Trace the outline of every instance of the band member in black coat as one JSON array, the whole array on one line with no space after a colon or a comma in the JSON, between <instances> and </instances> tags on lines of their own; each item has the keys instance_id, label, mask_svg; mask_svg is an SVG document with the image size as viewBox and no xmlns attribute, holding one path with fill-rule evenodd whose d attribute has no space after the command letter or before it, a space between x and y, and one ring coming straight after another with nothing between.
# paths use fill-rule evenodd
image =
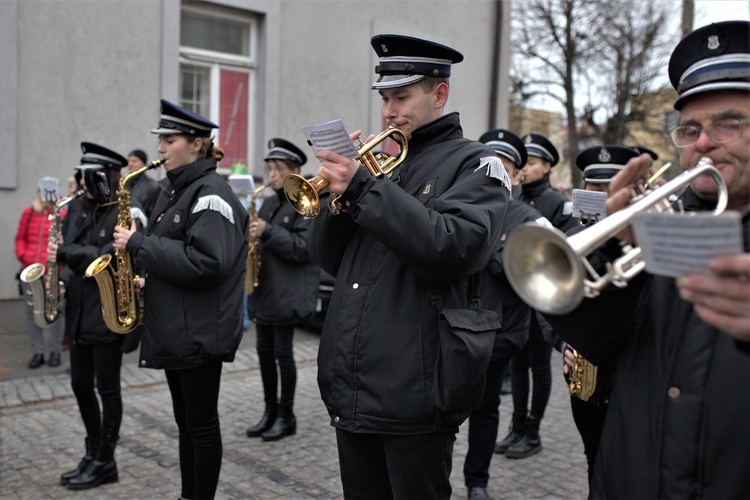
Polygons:
<instances>
[{"instance_id":1,"label":"band member in black coat","mask_svg":"<svg viewBox=\"0 0 750 500\"><path fill-rule=\"evenodd\" d=\"M211 132L217 125L193 112L162 100L160 125L151 132L159 135L159 150L168 176L160 182L162 189L149 222L148 234L116 226L114 248L125 249L136 257L138 266L146 271L144 295L144 325L139 366L164 369L172 398L175 419L178 427L182 498L214 498L218 481L223 453L218 411L218 401L222 364L233 360L242 335L244 282L248 235L248 215L226 181L216 173L217 161L223 158L223 152L212 143Z\"/></svg>"},{"instance_id":2,"label":"band member in black coat","mask_svg":"<svg viewBox=\"0 0 750 500\"><path fill-rule=\"evenodd\" d=\"M459 312L466 318L462 328L479 329L490 339L498 321L495 312L482 310L483 320L473 308L473 287L468 286L493 257L503 226L511 181L493 150L484 144L464 138L457 112L443 114L450 92L451 65L464 59L457 50L432 42L399 35L377 35L370 41L379 58L378 79L372 87L380 93L384 119L404 133L408 141L408 153L392 177L371 174L356 161L330 151L317 151L316 156L324 160L317 173L330 181L329 190L341 195L338 216L325 209L314 219L307 237L311 258L337 279L324 324L318 354L318 386L336 432L344 496L378 498L448 498L451 494L450 475L455 435L477 401L464 402L449 385L463 375L450 369L450 381L439 375L449 368L438 356L441 333L451 333L442 317ZM462 381L475 387L484 379L484 373L472 373ZM491 345L473 359L489 360Z\"/></svg>"},{"instance_id":3,"label":"band member in black coat","mask_svg":"<svg viewBox=\"0 0 750 500\"><path fill-rule=\"evenodd\" d=\"M96 281L83 276L87 268L99 255L113 253L112 235L118 216L117 191L121 168L128 163L124 157L104 147L84 141L81 145L83 153L77 178L86 192L85 197L79 199L80 207L72 226L61 246L51 242L47 252L66 266L65 278L66 302L66 335L70 340L71 383L86 431L86 454L76 468L63 474L59 480L70 489L88 489L119 479L114 453L119 434L123 410L120 386L120 373L125 335L119 335L109 330L102 317L100 292Z\"/></svg>"},{"instance_id":4,"label":"band member in black coat","mask_svg":"<svg viewBox=\"0 0 750 500\"><path fill-rule=\"evenodd\" d=\"M486 490L489 478L489 469L497 436L499 420L500 391L511 357L522 349L528 338L531 310L512 289L504 273L502 261L502 249L505 239L518 225L528 222L552 226L537 210L519 200L509 199L504 231L498 243L498 250L488 265L481 282L481 299L482 307L496 311L501 320L502 326L496 333L492 357L487 371L483 399L472 411L469 417L468 447L463 470L469 499L489 498ZM478 140L493 148L511 179L517 178L521 166L525 165L527 158L526 148L520 138L508 130L494 129L482 135Z\"/></svg>"},{"instance_id":5,"label":"band member in black coat","mask_svg":"<svg viewBox=\"0 0 750 500\"><path fill-rule=\"evenodd\" d=\"M588 479L590 487L604 422L612 395L616 370L617 358L614 356L609 359L596 365L586 365L587 375L581 378L588 378L593 371L589 366L596 366L596 375L593 379L594 390L592 395L578 392L571 395L570 399L572 412L576 426L581 436L588 465ZM619 172L630 159L639 156L639 151L629 147L613 145L591 147L581 152L576 159L576 166L581 170L585 190L608 193L610 179ZM564 363L564 373L569 382L574 366L574 346L563 344ZM584 224L567 232L573 235L600 219L591 215L583 214L580 220ZM595 268L599 266L594 258L588 259ZM605 270L596 269L601 273Z\"/></svg>"},{"instance_id":6,"label":"band member in black coat","mask_svg":"<svg viewBox=\"0 0 750 500\"><path fill-rule=\"evenodd\" d=\"M575 310L561 316L545 315L558 333L594 364L617 355L617 374L597 456L591 494L592 498L745 498L750 490L750 435L746 432L750 414L750 400L746 395L750 379L750 154L750 25L747 21L727 21L698 28L683 39L672 52L668 72L679 97L674 106L680 118L671 133L683 171L690 171L706 156L712 161L726 183L727 210L737 212L737 230L741 235L743 249L707 260L704 271L685 273L676 278L643 272L629 281L626 288L606 287L597 298L585 298ZM643 154L629 162L611 181L606 208L609 215L629 205L633 196L629 186L647 177L652 158ZM686 210L714 210L721 193L712 175L694 177L682 197ZM620 240L635 244L628 228L604 245L605 249ZM670 252L663 252L659 258L670 260Z\"/></svg>"},{"instance_id":7,"label":"band member in black coat","mask_svg":"<svg viewBox=\"0 0 750 500\"><path fill-rule=\"evenodd\" d=\"M548 325L533 312L531 316L529 339L521 352L514 356L511 362L511 382L514 407L510 431L506 437L496 445L495 452L504 454L509 458L525 458L542 450L539 428L551 393L552 378L550 362L552 347L548 339L553 336ZM520 200L535 208L555 227L564 231L576 226L576 220L572 216L572 204L560 193L550 187L548 179L550 169L559 162L559 154L553 144L541 134L531 133L522 138L527 150L528 160L521 170L522 186ZM529 370L533 375L531 389L529 380ZM529 407L529 396L531 390L531 403Z\"/></svg>"},{"instance_id":8,"label":"band member in black coat","mask_svg":"<svg viewBox=\"0 0 750 500\"><path fill-rule=\"evenodd\" d=\"M298 174L306 159L305 154L292 143L280 138L274 138L269 143L269 149L265 159L268 185L275 193L264 200L257 219L250 222L250 238L257 241L261 265L257 287L248 298L248 310L256 325L256 344L264 393L265 410L260 422L246 431L248 437L261 437L265 441L274 441L296 433L296 419L293 413L293 406L296 382L296 369L293 353L294 326L313 314L317 303L317 293L321 269L308 258L306 236L311 220L297 213L286 199L283 189L284 179L291 174ZM280 398L278 393L279 377L281 382Z\"/></svg>"}]
</instances>

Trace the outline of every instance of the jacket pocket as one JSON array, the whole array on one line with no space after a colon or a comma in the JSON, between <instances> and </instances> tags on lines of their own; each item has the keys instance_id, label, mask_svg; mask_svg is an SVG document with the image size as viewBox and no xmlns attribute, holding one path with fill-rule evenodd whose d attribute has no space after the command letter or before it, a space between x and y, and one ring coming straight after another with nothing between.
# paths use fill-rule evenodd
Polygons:
<instances>
[{"instance_id":1,"label":"jacket pocket","mask_svg":"<svg viewBox=\"0 0 750 500\"><path fill-rule=\"evenodd\" d=\"M490 360L494 343L495 331L500 328L500 320L494 311L479 309L443 309L439 314L439 346L434 369L434 377L431 395L432 402L439 409L445 412L471 409L480 402L484 391L486 373Z\"/></svg>"}]
</instances>

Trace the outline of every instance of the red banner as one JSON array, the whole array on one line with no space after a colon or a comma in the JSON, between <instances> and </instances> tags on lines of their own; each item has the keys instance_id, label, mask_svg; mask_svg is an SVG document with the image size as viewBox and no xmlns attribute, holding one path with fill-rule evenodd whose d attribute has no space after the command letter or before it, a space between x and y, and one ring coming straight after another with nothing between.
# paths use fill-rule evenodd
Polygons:
<instances>
[{"instance_id":1,"label":"red banner","mask_svg":"<svg viewBox=\"0 0 750 500\"><path fill-rule=\"evenodd\" d=\"M225 70L221 70L220 83L220 115L219 120L220 146L224 153L224 158L221 165L228 168L233 164L238 162L248 164L248 115L249 77L248 73Z\"/></svg>"}]
</instances>

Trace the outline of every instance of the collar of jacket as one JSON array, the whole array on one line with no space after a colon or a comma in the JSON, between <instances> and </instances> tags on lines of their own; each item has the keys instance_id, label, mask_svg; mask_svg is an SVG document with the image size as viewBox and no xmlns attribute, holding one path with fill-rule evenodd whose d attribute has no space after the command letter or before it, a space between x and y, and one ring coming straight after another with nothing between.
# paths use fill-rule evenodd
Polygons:
<instances>
[{"instance_id":1,"label":"collar of jacket","mask_svg":"<svg viewBox=\"0 0 750 500\"><path fill-rule=\"evenodd\" d=\"M462 138L463 134L459 118L458 112L451 112L414 130L408 143L409 151L416 151L450 139Z\"/></svg>"},{"instance_id":2,"label":"collar of jacket","mask_svg":"<svg viewBox=\"0 0 750 500\"><path fill-rule=\"evenodd\" d=\"M531 198L533 199L539 196L549 187L547 177L543 176L542 178L536 181L526 184L522 184L522 196L525 198Z\"/></svg>"},{"instance_id":3,"label":"collar of jacket","mask_svg":"<svg viewBox=\"0 0 750 500\"><path fill-rule=\"evenodd\" d=\"M209 173L216 170L217 164L215 158L204 158L192 163L167 172L167 177L172 188L176 192L181 190L193 183L197 179L204 176Z\"/></svg>"}]
</instances>

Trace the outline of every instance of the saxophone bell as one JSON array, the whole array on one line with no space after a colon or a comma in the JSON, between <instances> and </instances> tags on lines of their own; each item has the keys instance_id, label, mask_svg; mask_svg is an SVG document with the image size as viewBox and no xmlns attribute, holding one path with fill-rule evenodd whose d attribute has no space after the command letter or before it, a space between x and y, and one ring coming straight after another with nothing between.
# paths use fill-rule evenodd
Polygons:
<instances>
[{"instance_id":1,"label":"saxophone bell","mask_svg":"<svg viewBox=\"0 0 750 500\"><path fill-rule=\"evenodd\" d=\"M115 270L111 262L113 258L111 254L104 254L92 261L86 269L85 276L95 278L100 292L101 307L103 320L110 330L118 334L127 334L142 323L143 310L139 306L140 292L139 276L135 272L135 261L133 256L125 250L115 249L114 258L117 265ZM130 228L132 221L130 213L130 196L127 186L135 178L151 169L157 168L162 165L164 161L160 159L127 174L119 180L117 193L119 210L116 226Z\"/></svg>"},{"instance_id":2,"label":"saxophone bell","mask_svg":"<svg viewBox=\"0 0 750 500\"><path fill-rule=\"evenodd\" d=\"M27 266L21 273L20 278L22 282L29 284L34 323L41 328L46 328L56 322L62 312L62 305L60 301L60 291L62 283L59 279L59 268L57 263L48 258L46 264L36 263ZM52 242L57 243L60 237L61 223L60 210L71 202L84 194L84 189L79 189L69 196L61 199L54 204L53 211L49 216L50 224L48 239L48 245Z\"/></svg>"}]
</instances>

